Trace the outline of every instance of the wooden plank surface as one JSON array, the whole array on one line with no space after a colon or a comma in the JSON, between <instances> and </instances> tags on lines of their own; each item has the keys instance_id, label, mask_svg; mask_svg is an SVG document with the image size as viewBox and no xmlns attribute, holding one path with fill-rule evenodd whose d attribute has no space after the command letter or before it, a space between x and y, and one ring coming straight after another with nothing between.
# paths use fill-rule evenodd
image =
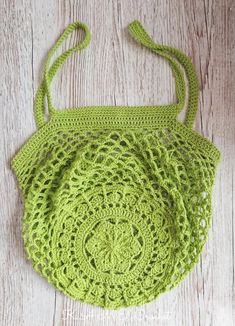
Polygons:
<instances>
[{"instance_id":1,"label":"wooden plank surface","mask_svg":"<svg viewBox=\"0 0 235 326\"><path fill-rule=\"evenodd\" d=\"M66 0L33 1L27 0L0 0L0 74L1 78L0 101L1 106L0 133L1 154L0 167L0 239L1 243L0 258L1 281L0 300L0 325L98 325L170 325L233 326L235 317L234 278L234 190L235 142L235 2L227 0L132 0L128 1L122 0ZM110 311L71 300L55 290L34 272L30 263L26 261L21 235L23 207L23 202L16 179L10 168L10 160L23 143L30 137L36 128L33 115L33 98L42 76L42 65L46 55L58 36L68 24L76 20L84 21L91 29L92 41L87 49L66 62L53 83L53 94L57 108L87 105L146 105L175 102L176 98L174 81L168 65L165 61L135 43L127 33L126 27L133 19L139 19L156 41L177 47L192 57L200 80L200 109L197 115L195 129L214 142L222 152L222 159L217 172L213 198L213 221L208 240L199 263L192 273L174 290L154 301L141 307ZM77 41L79 36L75 33L64 45L64 50Z\"/></svg>"}]
</instances>

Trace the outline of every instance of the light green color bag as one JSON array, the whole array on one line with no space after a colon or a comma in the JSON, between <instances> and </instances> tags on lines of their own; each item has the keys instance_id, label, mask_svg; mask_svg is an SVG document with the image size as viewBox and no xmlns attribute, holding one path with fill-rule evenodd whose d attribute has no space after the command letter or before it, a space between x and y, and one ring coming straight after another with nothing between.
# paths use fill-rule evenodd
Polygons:
<instances>
[{"instance_id":1,"label":"light green color bag","mask_svg":"<svg viewBox=\"0 0 235 326\"><path fill-rule=\"evenodd\" d=\"M137 20L128 25L130 33L137 41L168 61L174 73L178 102L172 105L156 106L98 106L75 108L59 111L53 107L50 89L50 83L60 66L72 52L85 48L91 39L88 28L82 22L76 22L68 26L49 53L44 70L44 78L35 98L35 115L38 129L13 159L12 166L18 178L24 198L23 239L28 256L36 270L57 288L72 298L111 309L144 304L156 298L160 293L172 289L185 277L198 261L199 256L206 241L211 221L211 198L216 169L220 156L218 149L210 142L192 129L198 105L198 84L194 68L188 57L177 49L167 46L155 44ZM85 38L82 43L68 50L58 57L50 67L50 61L54 53L71 32L80 28L85 31ZM178 121L178 115L185 105L187 110L184 122ZM44 100L47 96L49 119L45 119ZM188 84L188 100L186 101L186 79Z\"/></svg>"}]
</instances>

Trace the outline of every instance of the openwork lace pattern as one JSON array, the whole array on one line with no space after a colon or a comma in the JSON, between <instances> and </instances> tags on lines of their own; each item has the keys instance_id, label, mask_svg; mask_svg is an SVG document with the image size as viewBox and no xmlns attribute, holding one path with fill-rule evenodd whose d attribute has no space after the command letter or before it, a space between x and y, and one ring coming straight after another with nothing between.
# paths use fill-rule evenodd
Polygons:
<instances>
[{"instance_id":1,"label":"openwork lace pattern","mask_svg":"<svg viewBox=\"0 0 235 326\"><path fill-rule=\"evenodd\" d=\"M220 154L214 145L191 129L197 106L197 85L194 70L188 58L177 50L169 47L156 45L145 32L139 22L135 21L128 27L135 39L168 60L175 74L179 101L176 105L153 107L89 107L56 111L53 107L50 94L49 85L58 68L71 53L86 46L89 41L89 32L86 26L79 22L69 25L48 56L45 67L44 80L38 91L35 102L35 112L38 130L16 155L12 162L12 166L18 178L24 197L23 238L27 254L35 269L53 285L71 298L98 305L110 309L143 304L157 298L159 294L175 287L189 272L197 262L206 240L211 223L211 198L216 169ZM86 33L86 38L80 45L69 50L56 59L53 65L49 69L49 59L64 40L76 28L82 28ZM185 84L182 72L182 66L188 75L190 96L188 102L189 109L183 124L177 120L177 114L185 103ZM45 122L43 103L46 95L51 119Z\"/></svg>"}]
</instances>

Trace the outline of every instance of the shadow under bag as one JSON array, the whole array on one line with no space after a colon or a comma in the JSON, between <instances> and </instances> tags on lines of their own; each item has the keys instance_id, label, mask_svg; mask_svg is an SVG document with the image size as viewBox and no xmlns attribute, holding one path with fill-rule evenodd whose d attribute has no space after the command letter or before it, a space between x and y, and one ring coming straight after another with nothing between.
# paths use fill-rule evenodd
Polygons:
<instances>
[{"instance_id":1,"label":"shadow under bag","mask_svg":"<svg viewBox=\"0 0 235 326\"><path fill-rule=\"evenodd\" d=\"M208 140L193 130L193 126L198 106L198 83L194 68L189 58L177 49L167 46L155 44L138 21L133 21L129 26L130 33L135 40L168 61L173 71L176 84L177 103L171 105L153 106L90 106L56 111L51 97L50 84L61 64L75 51L81 50L87 46L90 40L90 34L86 25L80 22L76 22L68 26L49 53L45 64L43 81L37 92L35 100L35 116L38 129L15 156L12 161L12 167L17 176L24 199L23 238L28 257L32 262L34 269L47 279L52 285L70 297L110 309L141 305L157 298L159 294L174 288L194 267L206 242L212 214L211 199L216 170L220 157L218 149ZM52 56L74 29L82 29L85 33L85 38L80 44L64 52L51 64ZM178 121L178 114L186 106L186 115L183 122ZM46 119L44 102L47 98L48 119Z\"/></svg>"}]
</instances>

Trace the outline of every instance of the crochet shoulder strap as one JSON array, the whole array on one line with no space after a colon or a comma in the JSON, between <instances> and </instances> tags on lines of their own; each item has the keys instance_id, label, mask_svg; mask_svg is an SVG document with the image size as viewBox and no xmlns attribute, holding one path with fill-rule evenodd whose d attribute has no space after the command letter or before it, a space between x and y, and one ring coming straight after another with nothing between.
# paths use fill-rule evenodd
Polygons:
<instances>
[{"instance_id":1,"label":"crochet shoulder strap","mask_svg":"<svg viewBox=\"0 0 235 326\"><path fill-rule=\"evenodd\" d=\"M85 48L89 44L90 40L90 32L87 26L83 23L78 21L71 24L65 29L63 33L59 38L48 54L47 59L45 63L44 70L44 77L42 82L38 90L35 98L34 107L35 117L36 123L38 128L42 127L46 122L45 120L44 105L45 94L47 98L48 110L49 115L52 115L55 110L53 106L50 88L50 84L58 69L64 62L73 52L78 51ZM56 51L71 33L77 29L82 29L85 33L85 37L82 42L62 53L54 62L49 68L51 59Z\"/></svg>"},{"instance_id":2,"label":"crochet shoulder strap","mask_svg":"<svg viewBox=\"0 0 235 326\"><path fill-rule=\"evenodd\" d=\"M186 103L186 87L184 73L185 72L188 83L188 102L186 115L184 123L191 128L193 124L197 110L198 104L198 84L195 70L189 58L184 54L178 50L169 46L155 44L154 42L147 33L139 21L135 20L129 26L129 30L134 39L155 53L165 58L169 62L174 74L176 85L176 91L178 102L174 107L175 111L175 114L179 113L184 107ZM34 107L35 111L35 117L38 128L42 127L46 122L44 108L44 98L47 97L48 111L49 115L52 115L56 111L53 106L50 88L50 84L58 69L63 63L73 52L78 51L86 47L90 41L90 33L88 27L84 24L80 22L75 22L67 27L50 51L47 58L44 68L44 76L43 81L38 90L35 99L35 103ZM82 29L85 33L85 37L83 41L74 47L67 50L58 57L50 67L50 61L55 52L65 40L75 29Z\"/></svg>"},{"instance_id":3,"label":"crochet shoulder strap","mask_svg":"<svg viewBox=\"0 0 235 326\"><path fill-rule=\"evenodd\" d=\"M172 67L175 76L176 84L176 91L179 102L178 103L178 111L182 110L186 103L186 91L184 76L182 71L180 68L178 62L181 65L185 72L188 83L188 98L187 109L185 118L184 123L190 128L192 128L194 122L198 107L198 100L199 90L197 76L193 65L188 56L183 53L177 49L169 46L156 44L147 33L139 21L135 20L129 26L129 30L134 39L154 52L166 58L170 63Z\"/></svg>"}]
</instances>

